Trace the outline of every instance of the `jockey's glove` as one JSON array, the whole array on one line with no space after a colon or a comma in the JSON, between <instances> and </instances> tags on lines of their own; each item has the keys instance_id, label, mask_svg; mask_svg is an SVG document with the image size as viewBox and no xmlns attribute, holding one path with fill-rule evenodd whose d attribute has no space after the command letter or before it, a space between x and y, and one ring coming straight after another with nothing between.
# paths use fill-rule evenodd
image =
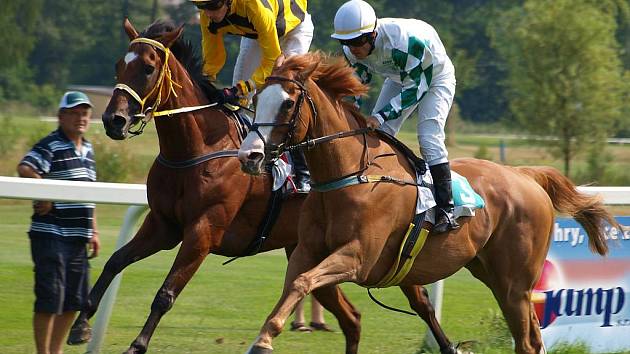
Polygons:
<instances>
[{"instance_id":1,"label":"jockey's glove","mask_svg":"<svg viewBox=\"0 0 630 354\"><path fill-rule=\"evenodd\" d=\"M238 90L240 96L247 97L255 90L255 83L251 80L239 80L235 86Z\"/></svg>"},{"instance_id":2,"label":"jockey's glove","mask_svg":"<svg viewBox=\"0 0 630 354\"><path fill-rule=\"evenodd\" d=\"M238 88L236 87L229 87L221 90L222 96L221 104L222 103L234 104L238 104L240 97L238 93Z\"/></svg>"}]
</instances>

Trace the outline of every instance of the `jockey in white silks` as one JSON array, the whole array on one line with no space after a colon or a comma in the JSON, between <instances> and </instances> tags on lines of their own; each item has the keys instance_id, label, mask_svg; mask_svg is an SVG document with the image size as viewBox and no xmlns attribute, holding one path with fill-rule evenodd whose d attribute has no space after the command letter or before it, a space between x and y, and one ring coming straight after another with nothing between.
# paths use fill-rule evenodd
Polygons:
<instances>
[{"instance_id":1,"label":"jockey in white silks","mask_svg":"<svg viewBox=\"0 0 630 354\"><path fill-rule=\"evenodd\" d=\"M427 23L417 19L377 18L373 8L367 2L360 0L351 0L342 5L338 10L334 19L335 32L331 35L343 45L343 53L364 84L370 83L373 74L378 73L386 78L371 116L366 119L369 127L381 129L393 135L397 134L405 120L416 110L418 115L417 133L422 155L429 167L434 182L437 211L434 230L439 233L448 231L459 227L453 215L454 207L452 196L451 174L445 142L445 124L454 98L456 82L454 67L435 29Z\"/></svg>"}]
</instances>

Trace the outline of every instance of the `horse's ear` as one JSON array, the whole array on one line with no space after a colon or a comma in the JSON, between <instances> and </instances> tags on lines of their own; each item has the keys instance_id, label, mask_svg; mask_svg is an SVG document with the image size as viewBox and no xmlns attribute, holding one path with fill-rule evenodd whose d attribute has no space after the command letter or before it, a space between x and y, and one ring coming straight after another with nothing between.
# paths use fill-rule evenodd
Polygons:
<instances>
[{"instance_id":1,"label":"horse's ear","mask_svg":"<svg viewBox=\"0 0 630 354\"><path fill-rule=\"evenodd\" d=\"M179 39L179 38L182 34L184 30L184 25L183 23L180 27L170 32L164 34L160 37L162 43L165 47L170 48L173 43Z\"/></svg>"},{"instance_id":2,"label":"horse's ear","mask_svg":"<svg viewBox=\"0 0 630 354\"><path fill-rule=\"evenodd\" d=\"M132 40L136 39L139 35L137 31L133 25L131 23L127 17L125 17L123 24L123 26L130 40Z\"/></svg>"},{"instance_id":3,"label":"horse's ear","mask_svg":"<svg viewBox=\"0 0 630 354\"><path fill-rule=\"evenodd\" d=\"M306 67L304 71L303 71L298 74L299 78L299 81L305 82L308 78L310 78L319 66L319 62L314 62L314 63L307 67Z\"/></svg>"},{"instance_id":4,"label":"horse's ear","mask_svg":"<svg viewBox=\"0 0 630 354\"><path fill-rule=\"evenodd\" d=\"M274 69L277 68L279 68L284 62L286 58L287 57L283 54L280 54L276 60L274 64Z\"/></svg>"}]
</instances>

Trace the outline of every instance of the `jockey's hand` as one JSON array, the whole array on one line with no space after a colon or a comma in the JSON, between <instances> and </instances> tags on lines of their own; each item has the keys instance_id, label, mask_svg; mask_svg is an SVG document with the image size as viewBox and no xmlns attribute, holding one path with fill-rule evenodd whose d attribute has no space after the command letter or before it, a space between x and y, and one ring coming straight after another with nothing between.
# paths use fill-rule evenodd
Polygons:
<instances>
[{"instance_id":1,"label":"jockey's hand","mask_svg":"<svg viewBox=\"0 0 630 354\"><path fill-rule=\"evenodd\" d=\"M374 116L370 116L366 118L366 124L369 129L374 130L378 128L381 124L379 120L375 117Z\"/></svg>"},{"instance_id":2,"label":"jockey's hand","mask_svg":"<svg viewBox=\"0 0 630 354\"><path fill-rule=\"evenodd\" d=\"M222 93L222 103L234 104L238 104L239 98L240 98L239 94L238 90L239 91L237 87L228 87L230 88L225 88L221 91Z\"/></svg>"}]
</instances>

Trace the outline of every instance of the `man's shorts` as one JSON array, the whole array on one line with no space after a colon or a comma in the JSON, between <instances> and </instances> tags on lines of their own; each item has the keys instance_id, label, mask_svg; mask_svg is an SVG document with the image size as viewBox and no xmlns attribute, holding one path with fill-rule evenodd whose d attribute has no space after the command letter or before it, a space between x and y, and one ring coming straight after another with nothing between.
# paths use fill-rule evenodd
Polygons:
<instances>
[{"instance_id":1,"label":"man's shorts","mask_svg":"<svg viewBox=\"0 0 630 354\"><path fill-rule=\"evenodd\" d=\"M79 311L87 300L89 289L89 267L87 257L86 240L75 238L69 239L53 236L41 236L31 236L31 253L34 264L35 280L35 298L34 311L40 313L49 313L60 314L67 311Z\"/></svg>"}]
</instances>

